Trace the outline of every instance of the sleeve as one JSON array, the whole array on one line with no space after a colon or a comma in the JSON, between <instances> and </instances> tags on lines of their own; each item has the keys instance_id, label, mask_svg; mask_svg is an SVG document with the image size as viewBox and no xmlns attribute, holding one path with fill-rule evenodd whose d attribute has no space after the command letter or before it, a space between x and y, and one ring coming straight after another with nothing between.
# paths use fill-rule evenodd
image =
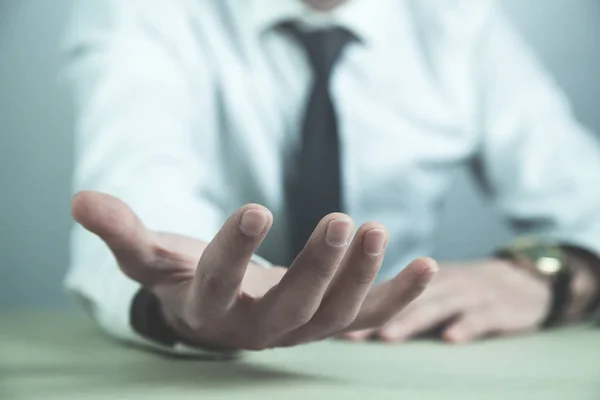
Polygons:
<instances>
[{"instance_id":1,"label":"sleeve","mask_svg":"<svg viewBox=\"0 0 600 400\"><path fill-rule=\"evenodd\" d=\"M74 181L75 191L92 190L113 194L128 203L150 229L175 232L209 242L226 218L219 203L206 194L217 176L214 146L216 130L211 124L214 109L210 71L202 62L201 46L191 46L192 39L183 10L178 9L180 1L102 0L88 0L76 4L65 44L66 72L73 94L76 110L76 149ZM107 247L95 236L76 225L71 234L71 266L65 281L66 288L78 298L86 310L107 333L123 341L181 354L207 354L182 346L166 347L142 337L133 330L130 321L130 306L140 287L120 271Z\"/></svg>"},{"instance_id":2,"label":"sleeve","mask_svg":"<svg viewBox=\"0 0 600 400\"><path fill-rule=\"evenodd\" d=\"M485 23L476 54L476 76L481 109L478 113L482 135L479 152L474 164L476 173L503 215L507 217L520 235L541 237L584 248L596 254L600 254L600 143L597 138L576 121L568 102L549 74L518 35L501 10L492 7Z\"/></svg>"}]
</instances>

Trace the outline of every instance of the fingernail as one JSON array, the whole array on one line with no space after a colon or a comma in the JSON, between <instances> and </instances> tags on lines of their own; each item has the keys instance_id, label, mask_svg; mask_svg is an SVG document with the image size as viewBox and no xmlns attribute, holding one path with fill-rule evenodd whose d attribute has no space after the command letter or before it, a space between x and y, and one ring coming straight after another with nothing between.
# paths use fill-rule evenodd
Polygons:
<instances>
[{"instance_id":1,"label":"fingernail","mask_svg":"<svg viewBox=\"0 0 600 400\"><path fill-rule=\"evenodd\" d=\"M325 237L326 242L331 246L338 247L344 247L348 244L350 237L352 233L352 222L347 219L337 219L330 222L327 227Z\"/></svg>"},{"instance_id":2,"label":"fingernail","mask_svg":"<svg viewBox=\"0 0 600 400\"><path fill-rule=\"evenodd\" d=\"M425 259L429 268L424 271L421 277L422 282L427 283L433 279L439 271L439 267L436 261L430 258Z\"/></svg>"},{"instance_id":3,"label":"fingernail","mask_svg":"<svg viewBox=\"0 0 600 400\"><path fill-rule=\"evenodd\" d=\"M430 267L430 271L431 273L435 273L439 272L439 267L438 263L434 259L428 258L427 260Z\"/></svg>"},{"instance_id":4,"label":"fingernail","mask_svg":"<svg viewBox=\"0 0 600 400\"><path fill-rule=\"evenodd\" d=\"M386 234L384 230L380 229L374 229L366 233L363 244L363 249L366 254L372 256L377 256L382 252L384 247L386 243Z\"/></svg>"},{"instance_id":5,"label":"fingernail","mask_svg":"<svg viewBox=\"0 0 600 400\"><path fill-rule=\"evenodd\" d=\"M256 209L251 209L244 212L240 219L239 226L243 233L249 236L254 237L260 235L265 229L268 222L268 217L266 213L260 210Z\"/></svg>"}]
</instances>

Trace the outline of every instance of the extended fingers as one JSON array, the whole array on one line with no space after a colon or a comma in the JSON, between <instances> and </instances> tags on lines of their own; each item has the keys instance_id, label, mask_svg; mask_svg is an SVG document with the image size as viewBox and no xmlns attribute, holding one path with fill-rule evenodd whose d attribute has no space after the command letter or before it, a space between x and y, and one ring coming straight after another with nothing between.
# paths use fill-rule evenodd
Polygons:
<instances>
[{"instance_id":1,"label":"extended fingers","mask_svg":"<svg viewBox=\"0 0 600 400\"><path fill-rule=\"evenodd\" d=\"M346 251L354 228L353 222L347 215L336 213L324 218L318 225L305 246L279 284L264 296L260 303L265 325L278 332L289 332L307 323L313 316L319 307L326 291L335 274Z\"/></svg>"},{"instance_id":2,"label":"extended fingers","mask_svg":"<svg viewBox=\"0 0 600 400\"><path fill-rule=\"evenodd\" d=\"M309 322L289 335L286 341L293 344L312 339L329 336L344 329L354 321L367 294L380 269L388 239L388 235L383 226L373 223L369 223L364 225L359 229L334 278L330 284L324 297L318 309Z\"/></svg>"}]
</instances>

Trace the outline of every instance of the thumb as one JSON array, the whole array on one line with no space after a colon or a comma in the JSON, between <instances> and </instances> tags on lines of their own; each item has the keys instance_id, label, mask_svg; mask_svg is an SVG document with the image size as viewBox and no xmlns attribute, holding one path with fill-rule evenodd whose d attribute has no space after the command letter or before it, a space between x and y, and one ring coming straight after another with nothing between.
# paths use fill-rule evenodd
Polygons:
<instances>
[{"instance_id":1,"label":"thumb","mask_svg":"<svg viewBox=\"0 0 600 400\"><path fill-rule=\"evenodd\" d=\"M86 191L78 193L72 200L72 214L75 220L86 229L100 237L108 246L115 256L121 268L128 276L139 281L138 271L137 269L152 262L154 258L152 248L154 234L145 227L137 216L124 202L113 196L97 192Z\"/></svg>"}]
</instances>

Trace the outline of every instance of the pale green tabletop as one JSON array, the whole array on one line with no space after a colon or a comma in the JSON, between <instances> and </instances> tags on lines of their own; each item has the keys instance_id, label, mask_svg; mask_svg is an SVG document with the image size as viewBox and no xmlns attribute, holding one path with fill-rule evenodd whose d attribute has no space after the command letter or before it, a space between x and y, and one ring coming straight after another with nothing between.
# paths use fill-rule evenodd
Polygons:
<instances>
[{"instance_id":1,"label":"pale green tabletop","mask_svg":"<svg viewBox=\"0 0 600 400\"><path fill-rule=\"evenodd\" d=\"M172 399L389 399L462 399L521 399L600 400L600 329L578 327L521 338L491 340L473 345L458 347L423 341L403 345L355 344L333 341L295 348L248 354L239 360L214 362L174 359L123 346L103 336L86 317L59 314L0 314L0 399Z\"/></svg>"}]
</instances>

